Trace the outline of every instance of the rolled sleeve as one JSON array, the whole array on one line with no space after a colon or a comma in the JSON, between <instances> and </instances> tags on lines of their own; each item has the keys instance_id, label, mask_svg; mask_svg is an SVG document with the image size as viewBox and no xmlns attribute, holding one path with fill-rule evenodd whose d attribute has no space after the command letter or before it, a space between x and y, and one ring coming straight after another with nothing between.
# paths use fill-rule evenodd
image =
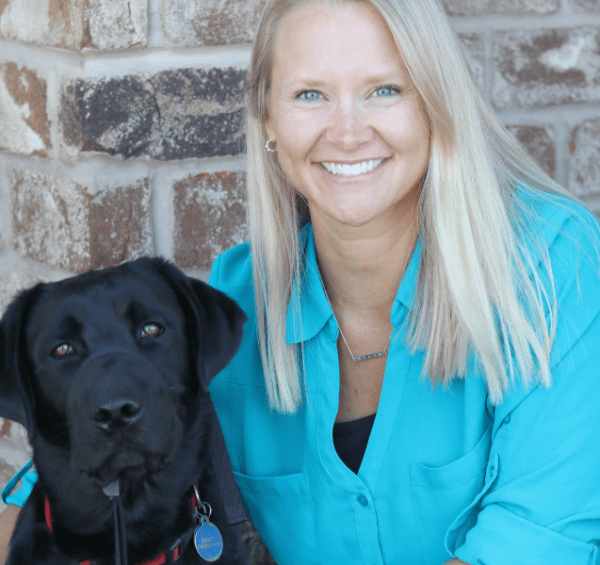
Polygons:
<instances>
[{"instance_id":1,"label":"rolled sleeve","mask_svg":"<svg viewBox=\"0 0 600 565\"><path fill-rule=\"evenodd\" d=\"M549 528L538 525L521 517L498 504L489 505L478 515L476 526L467 533L465 543L455 551L455 556L470 565L550 564L571 565L596 565L597 547L589 543L583 542L561 534Z\"/></svg>"},{"instance_id":2,"label":"rolled sleeve","mask_svg":"<svg viewBox=\"0 0 600 565\"><path fill-rule=\"evenodd\" d=\"M493 480L488 481L471 506L457 518L446 536L446 546L454 556L471 565L600 565L600 280L597 249L583 244L575 254L573 250L573 240L584 236L566 228L553 244L551 253L558 303L558 326L551 354L552 387L538 386L529 390L518 386L495 411L495 422L489 458L495 457L498 463Z\"/></svg>"}]
</instances>

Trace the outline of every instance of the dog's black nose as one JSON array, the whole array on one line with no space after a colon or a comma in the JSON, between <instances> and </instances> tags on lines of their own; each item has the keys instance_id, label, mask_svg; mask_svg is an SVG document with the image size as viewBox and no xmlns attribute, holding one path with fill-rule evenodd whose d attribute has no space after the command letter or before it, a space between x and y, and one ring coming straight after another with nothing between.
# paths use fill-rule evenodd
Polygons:
<instances>
[{"instance_id":1,"label":"dog's black nose","mask_svg":"<svg viewBox=\"0 0 600 565\"><path fill-rule=\"evenodd\" d=\"M142 412L142 408L137 401L130 399L117 398L106 402L92 412L92 418L100 428L111 431L117 429L126 427L137 421L141 416Z\"/></svg>"}]
</instances>

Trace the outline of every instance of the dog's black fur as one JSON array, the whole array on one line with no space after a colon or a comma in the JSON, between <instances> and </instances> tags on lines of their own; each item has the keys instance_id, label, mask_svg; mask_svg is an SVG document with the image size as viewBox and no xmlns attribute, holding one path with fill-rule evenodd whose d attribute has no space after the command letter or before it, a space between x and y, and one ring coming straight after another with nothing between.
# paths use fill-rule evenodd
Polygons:
<instances>
[{"instance_id":1,"label":"dog's black fur","mask_svg":"<svg viewBox=\"0 0 600 565\"><path fill-rule=\"evenodd\" d=\"M190 278L164 260L145 258L118 266L91 272L55 283L40 284L22 293L10 304L0 323L0 414L26 426L39 479L20 514L11 542L9 565L65 565L90 559L98 565L114 563L114 506L101 489L119 478L129 564L144 562L167 550L183 533L193 528L192 485L199 480L201 497L213 507L211 521L220 529L224 540L224 553L217 563L226 565L246 562L234 530L228 525L215 478L206 463L208 435L207 413L213 409L206 389L212 377L228 363L239 346L246 316L233 300L206 284ZM183 565L203 563L190 543L177 562ZM49 532L44 515L44 496L49 497L55 533Z\"/></svg>"}]
</instances>

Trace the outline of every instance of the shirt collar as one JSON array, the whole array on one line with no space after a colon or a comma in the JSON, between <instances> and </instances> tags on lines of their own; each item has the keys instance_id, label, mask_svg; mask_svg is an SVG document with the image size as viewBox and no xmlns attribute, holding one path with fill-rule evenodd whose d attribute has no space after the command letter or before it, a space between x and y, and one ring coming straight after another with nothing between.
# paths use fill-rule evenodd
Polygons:
<instances>
[{"instance_id":1,"label":"shirt collar","mask_svg":"<svg viewBox=\"0 0 600 565\"><path fill-rule=\"evenodd\" d=\"M292 293L288 307L286 323L286 340L288 344L292 344L310 340L320 332L332 316L333 312L324 292L318 270L312 225L308 223L299 233L300 263L300 273L294 282ZM396 325L405 318L404 312L412 309L421 254L421 237L419 237L393 304L391 315L392 324ZM300 281L300 292L298 293L298 281Z\"/></svg>"}]
</instances>

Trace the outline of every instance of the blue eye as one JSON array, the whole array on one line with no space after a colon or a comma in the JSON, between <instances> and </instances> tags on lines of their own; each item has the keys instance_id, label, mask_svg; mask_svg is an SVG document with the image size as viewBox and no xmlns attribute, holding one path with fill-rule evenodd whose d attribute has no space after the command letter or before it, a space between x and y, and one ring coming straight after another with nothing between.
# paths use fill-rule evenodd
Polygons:
<instances>
[{"instance_id":1,"label":"blue eye","mask_svg":"<svg viewBox=\"0 0 600 565\"><path fill-rule=\"evenodd\" d=\"M393 86L387 86L383 86L378 88L374 91L374 95L379 97L383 97L392 96L398 94L401 90Z\"/></svg>"},{"instance_id":2,"label":"blue eye","mask_svg":"<svg viewBox=\"0 0 600 565\"><path fill-rule=\"evenodd\" d=\"M307 101L313 101L318 100L322 98L322 95L317 91L309 90L299 92L296 96L297 99L301 99Z\"/></svg>"}]
</instances>

